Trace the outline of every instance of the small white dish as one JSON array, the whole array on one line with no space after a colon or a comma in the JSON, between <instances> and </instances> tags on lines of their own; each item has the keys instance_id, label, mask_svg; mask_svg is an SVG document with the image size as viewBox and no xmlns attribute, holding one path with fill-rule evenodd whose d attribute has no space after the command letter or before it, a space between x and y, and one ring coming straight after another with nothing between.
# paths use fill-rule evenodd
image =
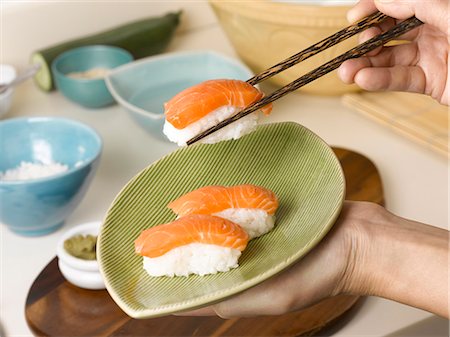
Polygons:
<instances>
[{"instance_id":1,"label":"small white dish","mask_svg":"<svg viewBox=\"0 0 450 337\"><path fill-rule=\"evenodd\" d=\"M14 89L10 88L4 92L0 94L0 118L8 112L11 106ZM9 65L4 64L0 64L0 84L5 84L9 83L17 77L15 68Z\"/></svg>"},{"instance_id":2,"label":"small white dish","mask_svg":"<svg viewBox=\"0 0 450 337\"><path fill-rule=\"evenodd\" d=\"M101 222L91 222L72 228L64 233L58 242L57 247L58 265L61 272L66 279L71 283L81 288L96 290L105 288L105 285L101 274L100 274L97 260L86 260L74 257L67 252L64 248L64 241L76 235L98 235L100 230Z\"/></svg>"}]
</instances>

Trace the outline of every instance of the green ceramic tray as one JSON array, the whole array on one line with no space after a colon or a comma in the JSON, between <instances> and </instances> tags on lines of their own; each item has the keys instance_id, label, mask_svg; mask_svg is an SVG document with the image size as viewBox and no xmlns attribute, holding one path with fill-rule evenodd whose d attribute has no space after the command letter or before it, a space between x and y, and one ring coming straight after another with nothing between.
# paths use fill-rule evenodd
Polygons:
<instances>
[{"instance_id":1,"label":"green ceramic tray","mask_svg":"<svg viewBox=\"0 0 450 337\"><path fill-rule=\"evenodd\" d=\"M344 176L339 162L328 145L308 129L294 123L279 123L261 126L254 132L236 141L229 141L211 145L197 145L180 149L149 166L133 178L116 197L106 216L98 240L98 257L101 271L104 277L107 289L114 300L129 316L136 318L149 318L200 307L218 301L249 288L278 273L302 257L318 243L331 228L341 209L345 194ZM279 198L280 206L276 214L277 218L276 227L266 235L251 241L239 260L239 267L228 272L205 276L173 277L149 277L142 267L142 258L134 253L134 241L143 229L175 220L175 215L166 207L169 202L194 189L209 185L232 185L244 183L256 184L273 190Z\"/></svg>"}]
</instances>

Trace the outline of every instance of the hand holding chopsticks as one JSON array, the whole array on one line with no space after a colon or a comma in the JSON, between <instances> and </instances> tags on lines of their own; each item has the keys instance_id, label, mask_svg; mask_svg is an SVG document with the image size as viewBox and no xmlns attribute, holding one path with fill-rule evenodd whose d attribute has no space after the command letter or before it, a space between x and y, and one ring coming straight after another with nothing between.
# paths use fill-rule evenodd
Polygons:
<instances>
[{"instance_id":1,"label":"hand holding chopsticks","mask_svg":"<svg viewBox=\"0 0 450 337\"><path fill-rule=\"evenodd\" d=\"M338 68L341 64L347 60L360 57L413 29L424 23L418 19L413 17L400 23L384 33L373 38L361 44L317 68L299 78L249 106L231 117L206 130L188 141L186 145L190 145L222 128L247 115L260 109L266 105L307 84L321 77ZM277 64L248 80L247 82L253 85L261 81L277 74L294 65L299 63L316 54L374 25L383 21L389 17L379 12L377 12L369 16L321 41Z\"/></svg>"}]
</instances>

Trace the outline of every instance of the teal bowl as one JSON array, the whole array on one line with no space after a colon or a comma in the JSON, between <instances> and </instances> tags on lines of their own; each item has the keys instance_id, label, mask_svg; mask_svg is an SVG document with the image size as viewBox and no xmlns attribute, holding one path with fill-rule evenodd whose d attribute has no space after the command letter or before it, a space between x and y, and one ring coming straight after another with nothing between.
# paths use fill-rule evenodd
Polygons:
<instances>
[{"instance_id":1,"label":"teal bowl","mask_svg":"<svg viewBox=\"0 0 450 337\"><path fill-rule=\"evenodd\" d=\"M97 68L108 69L112 69L127 63L133 61L133 56L127 51L121 48L111 46L97 45L75 48L65 52L58 56L52 64L52 72L56 86L63 95L70 100L88 108L99 108L113 104L115 101L106 86L104 78L75 78L70 74L84 72Z\"/></svg>"},{"instance_id":2,"label":"teal bowl","mask_svg":"<svg viewBox=\"0 0 450 337\"><path fill-rule=\"evenodd\" d=\"M75 210L88 188L90 182L94 177L102 149L102 142L96 131L81 123L70 119L58 118L22 118L8 119L0 122L0 172L16 168L23 162L46 164L53 162L67 165L69 170L47 177L24 180L8 180L0 179L0 222L15 233L26 236L38 236L50 233L61 227L68 216Z\"/></svg>"},{"instance_id":3,"label":"teal bowl","mask_svg":"<svg viewBox=\"0 0 450 337\"><path fill-rule=\"evenodd\" d=\"M239 61L211 51L190 51L171 53L149 57L120 67L111 72L106 78L106 83L111 93L119 104L123 106L135 122L152 135L159 139L167 140L162 131L164 122L164 103L181 91L191 86L210 79L235 79L246 80L253 76L251 70Z\"/></svg>"}]
</instances>

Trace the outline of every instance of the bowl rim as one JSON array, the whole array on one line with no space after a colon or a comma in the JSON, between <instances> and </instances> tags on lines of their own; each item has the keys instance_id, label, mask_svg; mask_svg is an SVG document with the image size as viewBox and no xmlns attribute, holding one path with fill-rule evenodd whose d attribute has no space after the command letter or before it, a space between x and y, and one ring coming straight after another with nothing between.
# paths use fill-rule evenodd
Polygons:
<instances>
[{"instance_id":1,"label":"bowl rim","mask_svg":"<svg viewBox=\"0 0 450 337\"><path fill-rule=\"evenodd\" d=\"M212 50L191 50L189 51L178 51L160 54L159 55L151 56L125 64L113 69L105 78L106 85L109 91L118 103L127 109L133 112L152 119L155 120L161 120L165 119L164 114L157 114L153 112L145 110L131 103L120 95L115 88L112 82L113 77L129 69L143 64L156 62L160 60L182 58L190 56L198 56L205 55L220 58L240 68L248 73L250 79L254 74L251 69L238 59L220 53Z\"/></svg>"},{"instance_id":2,"label":"bowl rim","mask_svg":"<svg viewBox=\"0 0 450 337\"><path fill-rule=\"evenodd\" d=\"M104 281L102 276L99 271L95 271L77 270L70 266L62 260L58 259L58 266L61 272L61 273L68 282L80 288L91 290L100 290L105 289Z\"/></svg>"},{"instance_id":3,"label":"bowl rim","mask_svg":"<svg viewBox=\"0 0 450 337\"><path fill-rule=\"evenodd\" d=\"M58 68L60 63L64 61L65 59L85 50L97 51L100 50L113 51L116 53L125 55L129 59L123 64L113 68L110 68L111 70L134 61L133 55L125 49L120 47L109 45L97 44L92 45L88 45L71 49L61 53L54 60L51 65L51 71L55 74L70 80L77 81L81 83L86 82L93 82L98 81L103 82L105 78L95 78L91 79L87 78L73 78L68 76Z\"/></svg>"},{"instance_id":4,"label":"bowl rim","mask_svg":"<svg viewBox=\"0 0 450 337\"><path fill-rule=\"evenodd\" d=\"M231 13L236 16L272 24L302 27L333 29L335 31L348 25L345 14L354 6L350 3L347 5L343 4L337 5L319 5L311 3L307 4L300 3L293 1L272 1L262 0L234 2L215 0L208 0L208 3L213 7L215 11ZM272 15L275 13L279 15Z\"/></svg>"},{"instance_id":5,"label":"bowl rim","mask_svg":"<svg viewBox=\"0 0 450 337\"><path fill-rule=\"evenodd\" d=\"M81 272L87 271L94 272L99 272L98 261L96 260L86 260L72 256L64 248L64 241L75 235L79 234L88 233L94 233L98 237L102 223L101 221L95 221L77 225L69 229L62 234L58 240L56 249L56 253L57 257L70 267L77 270Z\"/></svg>"},{"instance_id":6,"label":"bowl rim","mask_svg":"<svg viewBox=\"0 0 450 337\"><path fill-rule=\"evenodd\" d=\"M53 122L64 123L86 130L95 140L98 144L98 148L94 156L85 161L81 165L71 167L67 171L45 177L25 180L0 180L0 186L17 185L32 184L44 182L70 175L90 165L100 157L103 149L103 142L101 137L97 131L88 125L76 120L62 117L19 117L15 118L12 118L0 121L0 128L5 127L9 124L26 122L27 123Z\"/></svg>"}]
</instances>

